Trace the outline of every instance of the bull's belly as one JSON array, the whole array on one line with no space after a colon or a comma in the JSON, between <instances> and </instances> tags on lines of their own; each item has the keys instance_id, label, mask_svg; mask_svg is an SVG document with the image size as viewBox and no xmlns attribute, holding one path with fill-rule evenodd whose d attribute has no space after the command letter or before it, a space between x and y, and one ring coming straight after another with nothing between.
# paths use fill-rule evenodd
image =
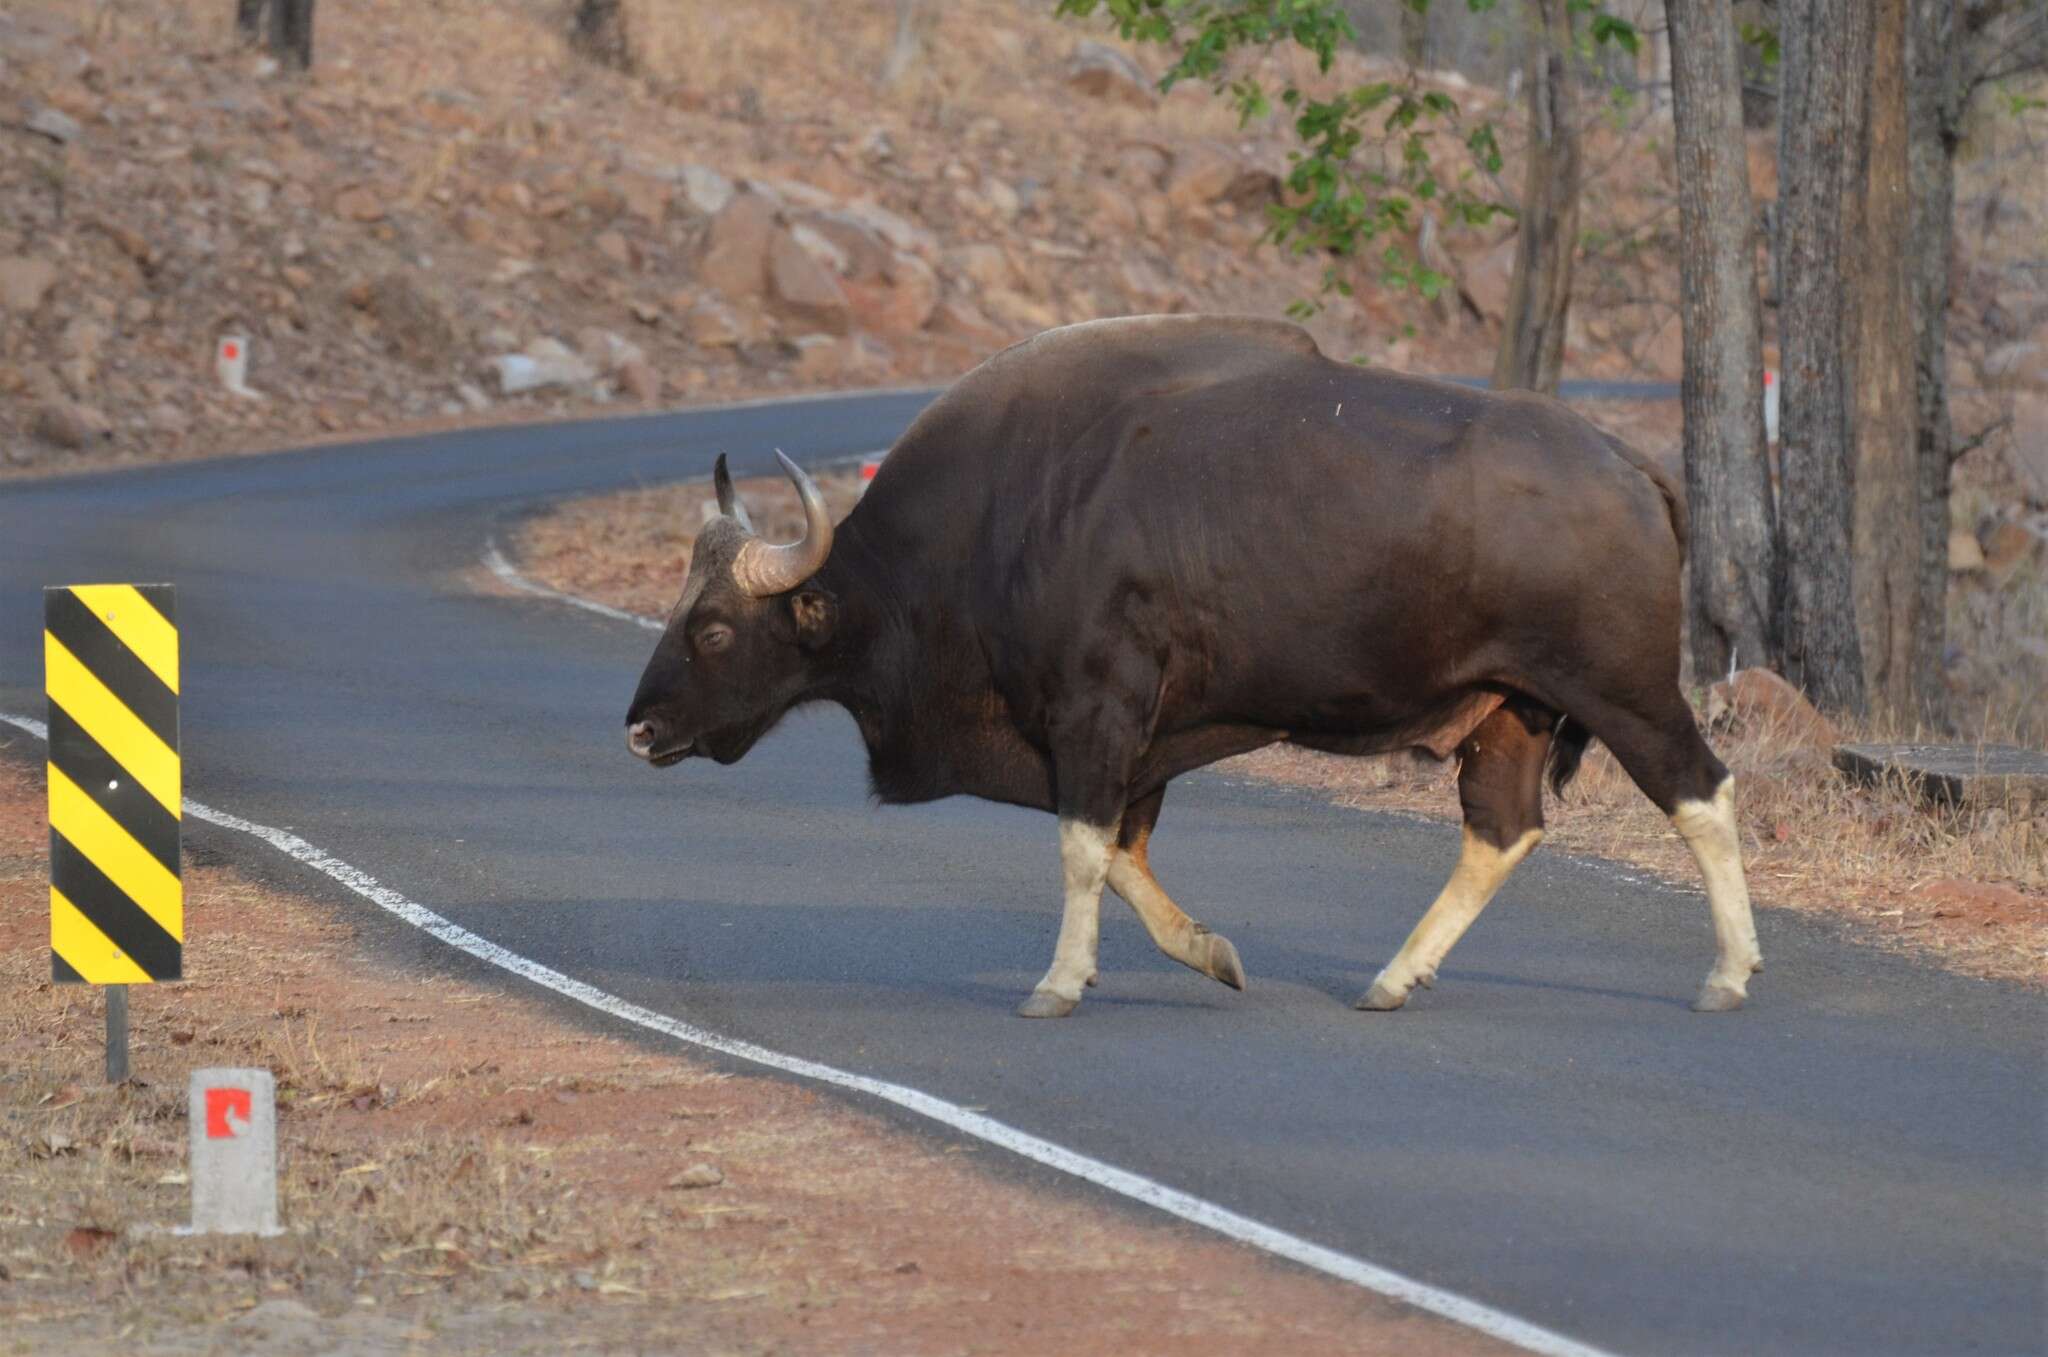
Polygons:
<instances>
[{"instance_id":1,"label":"bull's belly","mask_svg":"<svg viewBox=\"0 0 2048 1357\"><path fill-rule=\"evenodd\" d=\"M1319 704L1284 726L1290 743L1325 752L1352 755L1369 755L1421 748L1439 759L1448 757L1467 736L1505 700L1505 692L1482 688L1470 688L1424 702L1394 704L1373 698L1334 704Z\"/></svg>"}]
</instances>

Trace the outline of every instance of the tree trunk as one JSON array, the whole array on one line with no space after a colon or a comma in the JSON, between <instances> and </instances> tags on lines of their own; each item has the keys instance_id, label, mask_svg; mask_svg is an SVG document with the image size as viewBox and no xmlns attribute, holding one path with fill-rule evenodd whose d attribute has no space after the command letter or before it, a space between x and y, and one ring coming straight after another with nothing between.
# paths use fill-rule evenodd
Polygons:
<instances>
[{"instance_id":1,"label":"tree trunk","mask_svg":"<svg viewBox=\"0 0 2048 1357\"><path fill-rule=\"evenodd\" d=\"M572 23L571 45L592 60L622 70L629 68L630 57L620 0L579 0Z\"/></svg>"},{"instance_id":2,"label":"tree trunk","mask_svg":"<svg viewBox=\"0 0 2048 1357\"><path fill-rule=\"evenodd\" d=\"M1399 33L1403 62L1409 69L1418 70L1427 68L1429 54L1428 45L1429 28L1427 6L1419 9L1409 0L1401 0L1399 7Z\"/></svg>"},{"instance_id":3,"label":"tree trunk","mask_svg":"<svg viewBox=\"0 0 2048 1357\"><path fill-rule=\"evenodd\" d=\"M1728 0L1668 0L1680 235L1684 479L1691 515L1689 626L1694 678L1703 683L1719 677L1734 663L1773 666L1779 661L1774 594L1776 531L1763 419L1761 350L1751 192L1743 130L1738 40Z\"/></svg>"},{"instance_id":4,"label":"tree trunk","mask_svg":"<svg viewBox=\"0 0 2048 1357\"><path fill-rule=\"evenodd\" d=\"M238 37L246 43L255 44L262 40L262 21L268 0L236 0L236 28Z\"/></svg>"},{"instance_id":5,"label":"tree trunk","mask_svg":"<svg viewBox=\"0 0 2048 1357\"><path fill-rule=\"evenodd\" d=\"M1492 379L1494 388L1520 387L1555 394L1561 373L1577 232L1581 155L1572 67L1573 42L1568 0L1529 0L1544 41L1532 44L1529 80L1530 136L1525 187L1520 208L1517 253L1506 306L1506 318Z\"/></svg>"},{"instance_id":6,"label":"tree trunk","mask_svg":"<svg viewBox=\"0 0 2048 1357\"><path fill-rule=\"evenodd\" d=\"M1778 234L1782 378L1779 631L1787 677L1826 710L1861 714L1866 705L1852 566L1853 448L1845 294L1848 290L1842 245L1845 206L1856 189L1873 36L1869 0L1785 0L1781 5L1780 205Z\"/></svg>"},{"instance_id":7,"label":"tree trunk","mask_svg":"<svg viewBox=\"0 0 2048 1357\"><path fill-rule=\"evenodd\" d=\"M1947 718L1946 650L1947 550L1953 435L1948 401L1946 338L1954 212L1954 161L1966 95L1962 65L1963 26L1952 0L1909 0L1906 35L1908 172L1911 204L1907 255L1914 333L1915 427L1920 541L1917 620L1912 659L1914 691L1920 714L1940 726Z\"/></svg>"},{"instance_id":8,"label":"tree trunk","mask_svg":"<svg viewBox=\"0 0 2048 1357\"><path fill-rule=\"evenodd\" d=\"M1850 330L1849 388L1854 402L1853 530L1855 602L1869 703L1874 711L1894 720L1910 718L1915 709L1914 656L1921 611L1922 531L1917 463L1914 317L1909 292L1909 203L1906 62L1907 0L1869 0L1873 38L1860 191L1847 201L1844 239L1852 244L1853 271L1847 275Z\"/></svg>"},{"instance_id":9,"label":"tree trunk","mask_svg":"<svg viewBox=\"0 0 2048 1357\"><path fill-rule=\"evenodd\" d=\"M269 0L270 18L270 48L282 65L308 70L312 62L313 38L314 0Z\"/></svg>"}]
</instances>

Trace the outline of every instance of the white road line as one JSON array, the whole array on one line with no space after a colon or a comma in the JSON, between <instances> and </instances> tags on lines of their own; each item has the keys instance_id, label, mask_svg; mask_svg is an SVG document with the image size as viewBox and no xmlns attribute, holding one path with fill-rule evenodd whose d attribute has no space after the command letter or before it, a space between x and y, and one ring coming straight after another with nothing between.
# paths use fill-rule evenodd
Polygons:
<instances>
[{"instance_id":1,"label":"white road line","mask_svg":"<svg viewBox=\"0 0 2048 1357\"><path fill-rule=\"evenodd\" d=\"M296 835L187 799L184 813L205 823L250 835L323 874L402 921L471 956L605 1014L684 1043L786 1073L875 1097L975 1138L1258 1249L1547 1357L1612 1357L1604 1351L1469 1298L1323 1246L1133 1172L1111 1165L919 1090L843 1070L706 1030L615 996L509 950L450 921ZM663 623L542 586L518 573L493 542L484 557L494 576L520 591L658 631ZM46 727L40 722L0 711L0 720L47 741Z\"/></svg>"}]
</instances>

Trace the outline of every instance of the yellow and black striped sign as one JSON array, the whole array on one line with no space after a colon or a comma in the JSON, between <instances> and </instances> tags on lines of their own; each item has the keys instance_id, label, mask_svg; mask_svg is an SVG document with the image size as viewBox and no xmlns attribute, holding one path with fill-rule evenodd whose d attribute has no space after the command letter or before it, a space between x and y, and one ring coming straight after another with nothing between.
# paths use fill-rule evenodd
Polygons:
<instances>
[{"instance_id":1,"label":"yellow and black striped sign","mask_svg":"<svg viewBox=\"0 0 2048 1357\"><path fill-rule=\"evenodd\" d=\"M82 585L45 589L45 656L49 719L49 813L51 833L51 930L53 979L60 982L120 985L182 978L183 901L180 868L181 768L179 749L179 652L172 585Z\"/></svg>"}]
</instances>

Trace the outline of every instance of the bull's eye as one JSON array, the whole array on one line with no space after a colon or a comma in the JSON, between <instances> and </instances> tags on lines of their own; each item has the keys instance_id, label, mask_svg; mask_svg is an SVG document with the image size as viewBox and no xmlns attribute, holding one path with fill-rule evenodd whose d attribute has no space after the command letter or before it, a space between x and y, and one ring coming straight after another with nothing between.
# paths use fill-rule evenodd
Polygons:
<instances>
[{"instance_id":1,"label":"bull's eye","mask_svg":"<svg viewBox=\"0 0 2048 1357\"><path fill-rule=\"evenodd\" d=\"M711 624L696 632L695 640L698 650L703 653L716 653L729 647L735 637L731 628L722 624Z\"/></svg>"}]
</instances>

